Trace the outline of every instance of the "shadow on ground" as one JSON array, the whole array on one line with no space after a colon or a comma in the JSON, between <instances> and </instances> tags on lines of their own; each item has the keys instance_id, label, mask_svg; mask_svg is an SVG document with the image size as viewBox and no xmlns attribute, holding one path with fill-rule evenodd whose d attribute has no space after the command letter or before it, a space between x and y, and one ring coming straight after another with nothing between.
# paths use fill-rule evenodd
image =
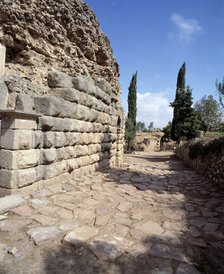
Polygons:
<instances>
[{"instance_id":1,"label":"shadow on ground","mask_svg":"<svg viewBox=\"0 0 224 274\"><path fill-rule=\"evenodd\" d=\"M139 193L150 191L157 204L163 204L164 208L176 214L182 213L181 219L171 218L165 215L161 216L161 226L166 221L180 225L185 225L186 229L174 230L170 236L161 235L154 237L135 239L139 243L137 249L129 249L120 255L120 248L116 243L102 242L98 249L98 257L89 243L83 242L75 246L62 244L55 247L44 247L38 255L34 255L9 265L0 271L1 274L28 273L41 273L52 274L63 273L86 274L98 273L123 274L194 274L198 273L211 274L224 274L224 244L223 240L224 224L223 211L217 211L217 207L224 204L224 191L213 185L205 178L197 174L193 171L183 166L182 162L171 156L158 154L153 156L131 155L129 170L121 169L100 170L106 177L107 182L112 182L118 187L122 187L126 196L129 186L133 186L137 189L136 200ZM159 216L159 208L152 206L149 213L153 221L153 212ZM216 231L205 231L204 227L211 224L216 224ZM109 254L118 258L112 261L104 260ZM140 160L136 171L133 165ZM128 227L130 232L124 237L128 238L132 227ZM152 173L158 169L160 172ZM29 269L25 266L29 265Z\"/></svg>"}]
</instances>

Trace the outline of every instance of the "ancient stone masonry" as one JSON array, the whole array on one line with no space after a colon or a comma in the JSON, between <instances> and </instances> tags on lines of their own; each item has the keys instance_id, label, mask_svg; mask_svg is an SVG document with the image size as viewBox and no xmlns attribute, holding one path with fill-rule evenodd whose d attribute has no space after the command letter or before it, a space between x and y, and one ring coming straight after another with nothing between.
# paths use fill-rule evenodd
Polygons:
<instances>
[{"instance_id":1,"label":"ancient stone masonry","mask_svg":"<svg viewBox=\"0 0 224 274\"><path fill-rule=\"evenodd\" d=\"M33 1L15 0L0 0L0 113L1 117L0 160L0 196L26 189L27 192L39 189L47 185L67 181L105 166L118 166L122 163L123 147L123 114L120 104L119 69L111 48L109 40L100 28L99 23L93 11L81 0L66 1L58 0L37 0Z\"/></svg>"},{"instance_id":2,"label":"ancient stone masonry","mask_svg":"<svg viewBox=\"0 0 224 274\"><path fill-rule=\"evenodd\" d=\"M99 23L94 12L81 0L66 1L58 0L37 0L33 1L15 0L0 0L0 43L7 47L6 62L6 73L11 74L20 75L38 83L46 83L46 76L49 70L53 68L64 72L72 76L83 75L88 75L94 78L103 78L119 91L119 85L118 76L119 74L118 65L113 55L109 40L99 27Z\"/></svg>"},{"instance_id":3,"label":"ancient stone masonry","mask_svg":"<svg viewBox=\"0 0 224 274\"><path fill-rule=\"evenodd\" d=\"M48 95L36 95L34 90L38 87L33 85L33 92L30 84L29 89L25 85L23 92L16 93L14 88L18 85L7 77L3 78L1 82L6 92L4 109L0 112L2 119L1 127L0 174L0 192L1 196L19 191L25 187L27 192L39 189L44 186L56 183L60 181L66 182L81 175L87 175L102 167L120 165L122 161L123 149L123 113L120 107L119 98L116 91L103 79L94 80L90 78L79 76L72 78L61 72L53 71L48 74ZM6 109L10 102L16 109ZM15 92L10 92L10 87Z\"/></svg>"}]
</instances>

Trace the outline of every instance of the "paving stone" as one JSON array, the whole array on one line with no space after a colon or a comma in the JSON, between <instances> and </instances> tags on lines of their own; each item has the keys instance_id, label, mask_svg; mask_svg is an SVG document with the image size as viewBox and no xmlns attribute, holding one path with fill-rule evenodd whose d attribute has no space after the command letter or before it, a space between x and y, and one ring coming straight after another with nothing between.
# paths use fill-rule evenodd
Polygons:
<instances>
[{"instance_id":1,"label":"paving stone","mask_svg":"<svg viewBox=\"0 0 224 274\"><path fill-rule=\"evenodd\" d=\"M11 210L11 212L20 216L28 217L34 214L34 212L30 207L26 205L22 205L22 206L17 207Z\"/></svg>"},{"instance_id":2,"label":"paving stone","mask_svg":"<svg viewBox=\"0 0 224 274\"><path fill-rule=\"evenodd\" d=\"M153 236L151 235L156 236L161 235L164 230L158 223L151 221L146 221L148 222L138 223L139 224L135 225L135 229L140 231L148 235Z\"/></svg>"},{"instance_id":3,"label":"paving stone","mask_svg":"<svg viewBox=\"0 0 224 274\"><path fill-rule=\"evenodd\" d=\"M32 252L33 248L33 243L31 241L24 239L22 242L16 243L13 247L8 250L8 252L12 254L16 259L21 259L27 256Z\"/></svg>"},{"instance_id":4,"label":"paving stone","mask_svg":"<svg viewBox=\"0 0 224 274\"><path fill-rule=\"evenodd\" d=\"M105 226L109 221L111 217L111 213L110 215L97 215L95 221L95 225L98 226Z\"/></svg>"},{"instance_id":5,"label":"paving stone","mask_svg":"<svg viewBox=\"0 0 224 274\"><path fill-rule=\"evenodd\" d=\"M103 260L108 261L106 260L112 261L119 257L122 253L122 250L118 247L117 247L115 242L93 241L95 242L91 242L89 246L90 250L101 260Z\"/></svg>"},{"instance_id":6,"label":"paving stone","mask_svg":"<svg viewBox=\"0 0 224 274\"><path fill-rule=\"evenodd\" d=\"M0 243L0 263L2 263L6 254L6 252L7 252L5 248L6 246L6 244Z\"/></svg>"},{"instance_id":7,"label":"paving stone","mask_svg":"<svg viewBox=\"0 0 224 274\"><path fill-rule=\"evenodd\" d=\"M31 223L31 220L27 219L12 219L11 218L4 220L0 221L0 231L6 231L12 233L18 232L16 231L20 229L25 226Z\"/></svg>"},{"instance_id":8,"label":"paving stone","mask_svg":"<svg viewBox=\"0 0 224 274\"><path fill-rule=\"evenodd\" d=\"M11 209L16 207L24 203L25 203L25 201L21 196L17 195L13 195L9 196L6 196L2 198L0 198L0 213L2 213L6 212Z\"/></svg>"},{"instance_id":9,"label":"paving stone","mask_svg":"<svg viewBox=\"0 0 224 274\"><path fill-rule=\"evenodd\" d=\"M124 203L120 203L118 207L118 208L121 212L125 212L132 208L133 204L132 206L132 203L128 202L122 202Z\"/></svg>"},{"instance_id":10,"label":"paving stone","mask_svg":"<svg viewBox=\"0 0 224 274\"><path fill-rule=\"evenodd\" d=\"M59 233L61 233L57 226L51 226L47 227L39 227L31 228L31 229L27 231L27 235L34 241L36 245L40 245L53 240L57 237Z\"/></svg>"},{"instance_id":11,"label":"paving stone","mask_svg":"<svg viewBox=\"0 0 224 274\"><path fill-rule=\"evenodd\" d=\"M61 221L59 225L59 229L63 231L71 231L78 227L79 227L83 224L78 220L65 220Z\"/></svg>"},{"instance_id":12,"label":"paving stone","mask_svg":"<svg viewBox=\"0 0 224 274\"><path fill-rule=\"evenodd\" d=\"M59 219L58 221L58 218L53 217L40 214L36 215L34 215L33 214L32 219L35 220L44 226L50 226L58 223Z\"/></svg>"},{"instance_id":13,"label":"paving stone","mask_svg":"<svg viewBox=\"0 0 224 274\"><path fill-rule=\"evenodd\" d=\"M180 245L181 243L180 238L177 236L179 235L170 231L166 231L162 234L161 234L160 238L169 243L171 243L175 245Z\"/></svg>"},{"instance_id":14,"label":"paving stone","mask_svg":"<svg viewBox=\"0 0 224 274\"><path fill-rule=\"evenodd\" d=\"M161 260L159 266L155 268L150 271L150 274L173 274L171 263L172 262L168 261Z\"/></svg>"},{"instance_id":15,"label":"paving stone","mask_svg":"<svg viewBox=\"0 0 224 274\"><path fill-rule=\"evenodd\" d=\"M31 199L30 202L31 206L35 208L37 208L48 205L50 202L47 200L35 199Z\"/></svg>"},{"instance_id":16,"label":"paving stone","mask_svg":"<svg viewBox=\"0 0 224 274\"><path fill-rule=\"evenodd\" d=\"M185 264L181 263L178 267L176 273L177 274L203 274L200 272L192 266L189 264Z\"/></svg>"},{"instance_id":17,"label":"paving stone","mask_svg":"<svg viewBox=\"0 0 224 274\"><path fill-rule=\"evenodd\" d=\"M43 189L42 189L32 194L32 197L36 198L40 198L48 196L51 196L52 194L52 192L45 188Z\"/></svg>"},{"instance_id":18,"label":"paving stone","mask_svg":"<svg viewBox=\"0 0 224 274\"><path fill-rule=\"evenodd\" d=\"M207 232L208 231L216 231L218 229L219 225L220 224L208 223L202 228Z\"/></svg>"},{"instance_id":19,"label":"paving stone","mask_svg":"<svg viewBox=\"0 0 224 274\"><path fill-rule=\"evenodd\" d=\"M183 262L187 262L188 261L182 249L180 248L175 247L163 244L158 243L149 250L151 251L149 251L151 255L158 257L169 259Z\"/></svg>"},{"instance_id":20,"label":"paving stone","mask_svg":"<svg viewBox=\"0 0 224 274\"><path fill-rule=\"evenodd\" d=\"M95 218L96 214L91 210L81 209L82 208L77 208L73 210L74 216L74 218L76 218L80 220L86 220L90 219L91 220L95 220Z\"/></svg>"},{"instance_id":21,"label":"paving stone","mask_svg":"<svg viewBox=\"0 0 224 274\"><path fill-rule=\"evenodd\" d=\"M77 228L76 228L70 232L66 234L66 235L63 240L64 243L74 244L74 245L83 243L87 241L98 234L99 233L99 229L95 227L85 226L81 226Z\"/></svg>"}]
</instances>

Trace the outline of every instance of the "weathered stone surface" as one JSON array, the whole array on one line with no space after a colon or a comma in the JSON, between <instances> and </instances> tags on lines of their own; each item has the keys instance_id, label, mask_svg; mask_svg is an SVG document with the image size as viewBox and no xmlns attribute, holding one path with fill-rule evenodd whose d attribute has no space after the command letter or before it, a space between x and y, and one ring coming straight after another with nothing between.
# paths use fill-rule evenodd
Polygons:
<instances>
[{"instance_id":1,"label":"weathered stone surface","mask_svg":"<svg viewBox=\"0 0 224 274\"><path fill-rule=\"evenodd\" d=\"M152 221L148 221L143 223L142 222L137 224L135 227L135 229L140 231L146 234L151 235L162 235L160 234L164 231L163 228L157 223Z\"/></svg>"},{"instance_id":2,"label":"weathered stone surface","mask_svg":"<svg viewBox=\"0 0 224 274\"><path fill-rule=\"evenodd\" d=\"M17 172L17 183L18 187L21 187L32 184L34 182L35 182L37 177L36 170L35 168L31 168L27 169L23 169L15 171Z\"/></svg>"},{"instance_id":3,"label":"weathered stone surface","mask_svg":"<svg viewBox=\"0 0 224 274\"><path fill-rule=\"evenodd\" d=\"M28 114L27 116L29 117L20 118L16 118L12 116L7 115L2 117L2 121L1 125L2 129L15 129L36 130L37 128L36 118L34 117L31 119Z\"/></svg>"},{"instance_id":4,"label":"weathered stone surface","mask_svg":"<svg viewBox=\"0 0 224 274\"><path fill-rule=\"evenodd\" d=\"M25 201L21 196L17 195L10 195L12 196L7 196L3 198L0 198L0 213L6 212L7 211L20 205L24 203Z\"/></svg>"},{"instance_id":5,"label":"weathered stone surface","mask_svg":"<svg viewBox=\"0 0 224 274\"><path fill-rule=\"evenodd\" d=\"M43 163L45 164L49 164L55 162L57 158L57 150L55 148L52 148L48 149L44 149L43 152Z\"/></svg>"},{"instance_id":6,"label":"weathered stone surface","mask_svg":"<svg viewBox=\"0 0 224 274\"><path fill-rule=\"evenodd\" d=\"M68 75L62 72L56 71L52 71L48 73L48 79L47 77L48 85L51 88L72 88L73 86L71 79Z\"/></svg>"},{"instance_id":7,"label":"weathered stone surface","mask_svg":"<svg viewBox=\"0 0 224 274\"><path fill-rule=\"evenodd\" d=\"M183 262L187 262L188 261L187 258L183 252L184 251L180 248L173 247L168 245L158 243L149 250L150 254L157 257L160 257L168 259L175 260Z\"/></svg>"},{"instance_id":8,"label":"weathered stone surface","mask_svg":"<svg viewBox=\"0 0 224 274\"><path fill-rule=\"evenodd\" d=\"M16 187L17 181L17 175L16 171L1 169L0 170L0 187L8 189L12 189Z\"/></svg>"},{"instance_id":9,"label":"weathered stone surface","mask_svg":"<svg viewBox=\"0 0 224 274\"><path fill-rule=\"evenodd\" d=\"M201 272L200 272L194 268L194 267L189 264L185 264L181 263L178 267L176 273L177 274L201 274Z\"/></svg>"},{"instance_id":10,"label":"weathered stone surface","mask_svg":"<svg viewBox=\"0 0 224 274\"><path fill-rule=\"evenodd\" d=\"M27 235L34 241L36 245L40 245L45 243L51 240L57 239L56 238L60 232L57 226L50 226L48 227L39 227L31 228L31 229L27 231Z\"/></svg>"},{"instance_id":11,"label":"weathered stone surface","mask_svg":"<svg viewBox=\"0 0 224 274\"><path fill-rule=\"evenodd\" d=\"M40 82L44 82L42 75L46 75L53 67L75 76L76 75L90 75L94 78L100 77L105 79L118 90L119 86L118 81L118 66L112 52L108 38L104 35L99 26L99 23L93 11L83 2L78 1L66 3L56 3L51 0L45 0L40 3L36 3L32 6L20 1L17 5L24 5L23 9L19 10L13 5L15 1L8 1L5 3L1 3L0 9L5 16L2 16L3 34L0 39L0 43L6 46L10 51L14 53L14 58L6 72L10 71L17 76L18 70L24 75L30 79ZM25 16L25 11L32 15L32 21ZM44 21L39 15L45 13ZM28 30L24 33L24 26ZM63 14L57 12L63 10ZM15 25L17 30L14 30Z\"/></svg>"},{"instance_id":12,"label":"weathered stone surface","mask_svg":"<svg viewBox=\"0 0 224 274\"><path fill-rule=\"evenodd\" d=\"M66 235L63 240L63 242L76 245L76 244L80 244L84 243L90 239L95 236L99 233L99 229L95 227L86 226L82 226L73 230L67 234Z\"/></svg>"},{"instance_id":13,"label":"weathered stone surface","mask_svg":"<svg viewBox=\"0 0 224 274\"><path fill-rule=\"evenodd\" d=\"M122 251L117 245L116 247L116 242L95 241L94 241L89 245L90 250L101 260L108 260L112 261L119 257L122 253Z\"/></svg>"},{"instance_id":14,"label":"weathered stone surface","mask_svg":"<svg viewBox=\"0 0 224 274\"><path fill-rule=\"evenodd\" d=\"M29 217L34 213L32 209L28 206L26 205L22 205L20 206L15 208L10 211L20 216Z\"/></svg>"},{"instance_id":15,"label":"weathered stone surface","mask_svg":"<svg viewBox=\"0 0 224 274\"><path fill-rule=\"evenodd\" d=\"M17 243L11 248L7 251L10 253L17 259L21 259L27 256L32 252L33 248L33 244L32 242L28 240L24 240L24 241Z\"/></svg>"},{"instance_id":16,"label":"weathered stone surface","mask_svg":"<svg viewBox=\"0 0 224 274\"><path fill-rule=\"evenodd\" d=\"M6 245L2 243L0 243L0 263L2 263L6 254L6 248L5 250Z\"/></svg>"},{"instance_id":17,"label":"weathered stone surface","mask_svg":"<svg viewBox=\"0 0 224 274\"><path fill-rule=\"evenodd\" d=\"M4 76L5 72L5 67L6 51L6 47L4 45L0 44L0 77Z\"/></svg>"},{"instance_id":18,"label":"weathered stone surface","mask_svg":"<svg viewBox=\"0 0 224 274\"><path fill-rule=\"evenodd\" d=\"M7 87L3 81L0 81L0 109L4 109L7 108L8 97L9 97L8 91ZM1 73L1 67L0 69L0 75ZM1 44L0 46L0 51L1 49ZM1 65L1 60L0 63Z\"/></svg>"},{"instance_id":19,"label":"weathered stone surface","mask_svg":"<svg viewBox=\"0 0 224 274\"><path fill-rule=\"evenodd\" d=\"M33 131L25 130L16 130L16 131L12 129L4 129L2 130L1 141L1 148L4 149L15 150L30 149L34 148L34 136Z\"/></svg>"},{"instance_id":20,"label":"weathered stone surface","mask_svg":"<svg viewBox=\"0 0 224 274\"><path fill-rule=\"evenodd\" d=\"M34 110L34 105L33 98L29 95L21 93L17 95L15 103L15 109L20 110L27 112L33 112Z\"/></svg>"}]
</instances>

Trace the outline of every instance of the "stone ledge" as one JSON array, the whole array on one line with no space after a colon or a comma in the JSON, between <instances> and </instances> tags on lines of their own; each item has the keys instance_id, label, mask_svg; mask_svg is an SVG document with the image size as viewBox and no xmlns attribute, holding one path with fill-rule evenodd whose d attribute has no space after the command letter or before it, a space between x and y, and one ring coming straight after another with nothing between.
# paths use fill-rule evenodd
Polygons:
<instances>
[{"instance_id":1,"label":"stone ledge","mask_svg":"<svg viewBox=\"0 0 224 274\"><path fill-rule=\"evenodd\" d=\"M33 119L38 118L42 116L43 115L38 113L32 112L34 113L21 111L20 110L10 109L0 109L0 114L1 118L3 116L12 116L25 119L27 118L28 119Z\"/></svg>"}]
</instances>

